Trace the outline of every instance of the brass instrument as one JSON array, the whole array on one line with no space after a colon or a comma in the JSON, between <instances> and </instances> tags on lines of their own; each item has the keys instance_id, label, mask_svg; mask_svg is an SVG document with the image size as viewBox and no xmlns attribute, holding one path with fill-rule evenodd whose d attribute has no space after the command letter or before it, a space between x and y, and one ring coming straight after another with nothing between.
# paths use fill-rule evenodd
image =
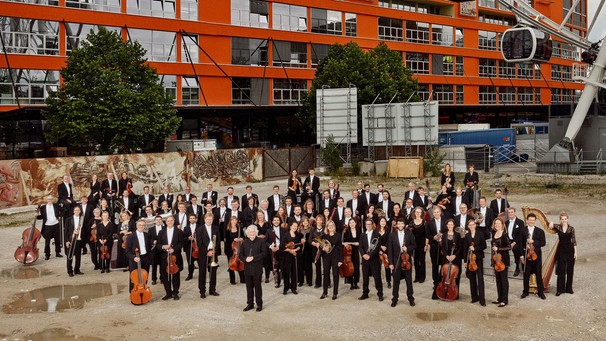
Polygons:
<instances>
[{"instance_id":1,"label":"brass instrument","mask_svg":"<svg viewBox=\"0 0 606 341\"><path fill-rule=\"evenodd\" d=\"M81 240L81 234L84 217L81 214L80 218L79 225L74 232L70 243L70 247L67 258L71 261L73 258L74 253L75 245L76 242Z\"/></svg>"},{"instance_id":2,"label":"brass instrument","mask_svg":"<svg viewBox=\"0 0 606 341\"><path fill-rule=\"evenodd\" d=\"M215 251L216 247L216 235L213 235L212 237L213 245L213 249L212 247L213 254L211 257L211 262L210 267L218 267L219 265L216 261L216 255Z\"/></svg>"},{"instance_id":3,"label":"brass instrument","mask_svg":"<svg viewBox=\"0 0 606 341\"><path fill-rule=\"evenodd\" d=\"M467 232L466 232L465 228L461 227L455 227L454 232L459 233L459 234L461 238L465 238L465 236Z\"/></svg>"},{"instance_id":4,"label":"brass instrument","mask_svg":"<svg viewBox=\"0 0 606 341\"><path fill-rule=\"evenodd\" d=\"M374 238L371 240L371 244L369 246L367 254L369 254L375 250L378 245L379 240L377 239L379 238Z\"/></svg>"},{"instance_id":5,"label":"brass instrument","mask_svg":"<svg viewBox=\"0 0 606 341\"><path fill-rule=\"evenodd\" d=\"M544 292L549 292L548 287L555 265L555 257L558 247L559 243L559 239L556 239L547 257L543 263L542 273ZM548 228L549 223L544 213L540 209L523 206L522 208L522 212L525 218L529 213L534 213L536 216L538 221L543 229L544 230L551 234L555 234L556 231ZM531 292L537 293L538 291L536 280L536 276L533 274L530 278L529 287ZM535 224L535 228L537 227Z\"/></svg>"},{"instance_id":6,"label":"brass instrument","mask_svg":"<svg viewBox=\"0 0 606 341\"><path fill-rule=\"evenodd\" d=\"M329 240L322 238L322 236L317 236L313 241L318 243L318 251L315 257L314 263L318 263L316 262L320 259L321 252L326 246L328 247L328 251L324 251L328 254L332 252L333 248L333 247Z\"/></svg>"},{"instance_id":7,"label":"brass instrument","mask_svg":"<svg viewBox=\"0 0 606 341\"><path fill-rule=\"evenodd\" d=\"M480 210L481 209L471 209L469 210L472 214L473 218L477 224L480 224L484 219L484 217Z\"/></svg>"},{"instance_id":8,"label":"brass instrument","mask_svg":"<svg viewBox=\"0 0 606 341\"><path fill-rule=\"evenodd\" d=\"M116 201L115 206L116 204L116 207L120 208L121 213L126 212L130 215L132 216L132 212L125 207L120 201Z\"/></svg>"}]
</instances>

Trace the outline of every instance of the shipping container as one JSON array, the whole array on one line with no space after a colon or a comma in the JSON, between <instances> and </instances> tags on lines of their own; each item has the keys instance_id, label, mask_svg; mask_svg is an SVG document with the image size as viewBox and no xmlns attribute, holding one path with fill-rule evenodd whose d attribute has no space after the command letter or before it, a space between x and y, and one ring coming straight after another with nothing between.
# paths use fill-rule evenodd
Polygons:
<instances>
[{"instance_id":1,"label":"shipping container","mask_svg":"<svg viewBox=\"0 0 606 341\"><path fill-rule=\"evenodd\" d=\"M439 145L488 145L493 148L498 148L499 152L495 162L507 162L512 159L513 155L515 152L515 145L516 141L515 136L515 130L511 128L500 128L496 129L462 131L450 132L439 132Z\"/></svg>"}]
</instances>

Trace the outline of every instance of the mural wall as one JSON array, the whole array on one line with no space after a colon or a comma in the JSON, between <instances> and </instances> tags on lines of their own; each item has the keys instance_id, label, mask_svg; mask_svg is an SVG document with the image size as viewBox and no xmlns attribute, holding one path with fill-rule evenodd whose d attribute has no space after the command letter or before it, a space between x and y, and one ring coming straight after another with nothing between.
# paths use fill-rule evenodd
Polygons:
<instances>
[{"instance_id":1,"label":"mural wall","mask_svg":"<svg viewBox=\"0 0 606 341\"><path fill-rule=\"evenodd\" d=\"M149 185L152 193L161 193L164 186L168 186L171 193L183 193L188 183L194 193L201 193L206 190L206 185L220 186L262 180L262 148L193 152L176 152L172 153L66 157L60 158L12 160L0 160L0 208L44 203L44 196L50 195L57 196L57 186L66 174L71 176L74 187L74 199L90 193L89 185L93 174L97 175L100 181L106 178L108 172L114 173L117 180L121 172L126 171L133 182L133 192L141 195L144 186Z\"/></svg>"}]
</instances>

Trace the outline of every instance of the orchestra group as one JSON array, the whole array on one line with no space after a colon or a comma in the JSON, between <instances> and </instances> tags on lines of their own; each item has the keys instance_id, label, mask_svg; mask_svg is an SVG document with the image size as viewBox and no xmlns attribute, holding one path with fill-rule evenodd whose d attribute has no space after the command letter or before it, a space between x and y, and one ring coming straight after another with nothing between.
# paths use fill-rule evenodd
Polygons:
<instances>
[{"instance_id":1,"label":"orchestra group","mask_svg":"<svg viewBox=\"0 0 606 341\"><path fill-rule=\"evenodd\" d=\"M123 172L117 181L111 172L100 182L95 174L90 181L90 194L76 199L68 174L58 186L58 199L49 196L37 214L42 223L45 259L50 259L52 240L56 257L62 257L62 245L67 256L67 272L69 276L82 275L81 256L89 253L95 270L108 274L110 269L139 270L139 286L134 279L131 288L142 286L141 268L151 275L151 284L156 285L159 279L166 291L161 300L180 300L180 271L186 271L185 281L192 280L197 274L200 297L219 296L217 289L218 256L226 254L230 284L245 283L247 291L246 311L263 307L262 284L271 282L285 294L298 294L299 288L306 286L322 289L321 298L338 298L341 277L350 290L357 290L362 281L361 301L369 298L371 276L378 300L384 301L383 278L391 291L391 307L397 306L401 279L406 283L406 297L410 306L415 306L413 283L420 285L429 279L426 273L426 256L431 264L432 299L457 300L461 272L468 278L472 302L486 306L486 289L484 283L484 255L490 254L490 266L494 268L497 295L493 303L500 307L507 307L509 293L508 268L515 266L513 277L523 276L522 298L528 297L531 275L535 275L538 298L545 299L542 276L542 249L546 244L544 229L535 228L537 217L533 212L520 219L501 189L495 190L495 198L489 202L478 190L479 177L471 164L463 180L463 188L458 186L450 165L446 163L441 179L441 189L433 199L429 189L410 182L402 200L379 184L374 194L370 185L358 181L347 202L341 195L338 184L330 179L325 190L320 190L320 179L312 168L303 180L294 170L288 178L286 196L277 185L267 198L258 197L247 184L246 193L238 197L230 186L221 198L210 183L199 198L188 185L183 194L172 194L166 186L158 197L150 193L150 186L145 186L141 195L134 195L128 173ZM575 229L568 224L568 215L562 211L559 224L548 223L544 228L552 229L560 238L556 257L557 295L573 292L572 285L576 252Z\"/></svg>"}]
</instances>

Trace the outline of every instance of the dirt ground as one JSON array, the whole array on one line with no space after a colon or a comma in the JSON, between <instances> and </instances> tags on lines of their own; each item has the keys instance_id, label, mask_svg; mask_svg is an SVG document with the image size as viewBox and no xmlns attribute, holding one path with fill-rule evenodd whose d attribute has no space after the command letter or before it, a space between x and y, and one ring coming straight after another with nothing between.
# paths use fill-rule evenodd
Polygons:
<instances>
[{"instance_id":1,"label":"dirt ground","mask_svg":"<svg viewBox=\"0 0 606 341\"><path fill-rule=\"evenodd\" d=\"M509 305L503 309L489 303L497 298L494 276L485 275L487 307L470 303L469 282L463 275L458 302L431 301L431 280L414 285L416 307L409 307L405 299L395 308L390 307L391 289L384 288L386 301L379 302L371 280L370 300L358 301L362 290L351 290L341 282L337 301L320 300L321 290L306 286L299 288L299 295L282 295L282 288L276 290L273 283L263 284L264 308L262 312L244 312L246 292L243 284L229 285L226 256L219 257L217 289L219 297L198 298L197 271L192 281L185 281L182 274L181 301L161 301L164 291L160 284L152 286L153 300L144 306L132 306L127 293L128 275L121 271L112 271L109 275L94 271L88 255L83 256L83 276L67 277L64 258L39 259L35 264L25 267L14 261L13 252L21 243L21 235L31 216L30 212L0 217L0 227L15 221L25 221L17 226L0 228L0 239L9 249L0 255L0 301L1 311L0 340L106 340L129 339L162 340L213 340L245 337L250 340L284 339L303 340L388 339L421 338L432 340L571 340L606 340L606 287L599 259L606 257L606 235L602 230L606 213L602 192L606 181L604 177L571 177L559 180L573 184L590 182L595 186L587 191L529 190L528 183L549 179L529 175L511 180L509 200L516 208L526 205L544 210L549 220L557 221L557 214L562 210L568 211L571 225L576 227L578 246L578 259L575 267L574 294L554 295L556 280L555 273L550 282L550 292L544 302L534 295L521 300L522 280L510 277ZM366 179L374 186L378 181L384 182L394 197L400 200L409 180ZM285 181L253 184L254 192L267 197L273 184L285 185ZM356 179L341 180L341 191L347 201ZM548 246L552 245L558 236L547 234ZM493 179L487 182L485 193L492 193ZM237 194L244 194L244 184L234 186ZM405 295L405 286L403 282L399 294ZM88 296L108 295L88 300ZM57 312L47 312L55 304ZM225 187L216 189L224 196ZM42 249L44 244L41 240L37 247Z\"/></svg>"}]
</instances>

